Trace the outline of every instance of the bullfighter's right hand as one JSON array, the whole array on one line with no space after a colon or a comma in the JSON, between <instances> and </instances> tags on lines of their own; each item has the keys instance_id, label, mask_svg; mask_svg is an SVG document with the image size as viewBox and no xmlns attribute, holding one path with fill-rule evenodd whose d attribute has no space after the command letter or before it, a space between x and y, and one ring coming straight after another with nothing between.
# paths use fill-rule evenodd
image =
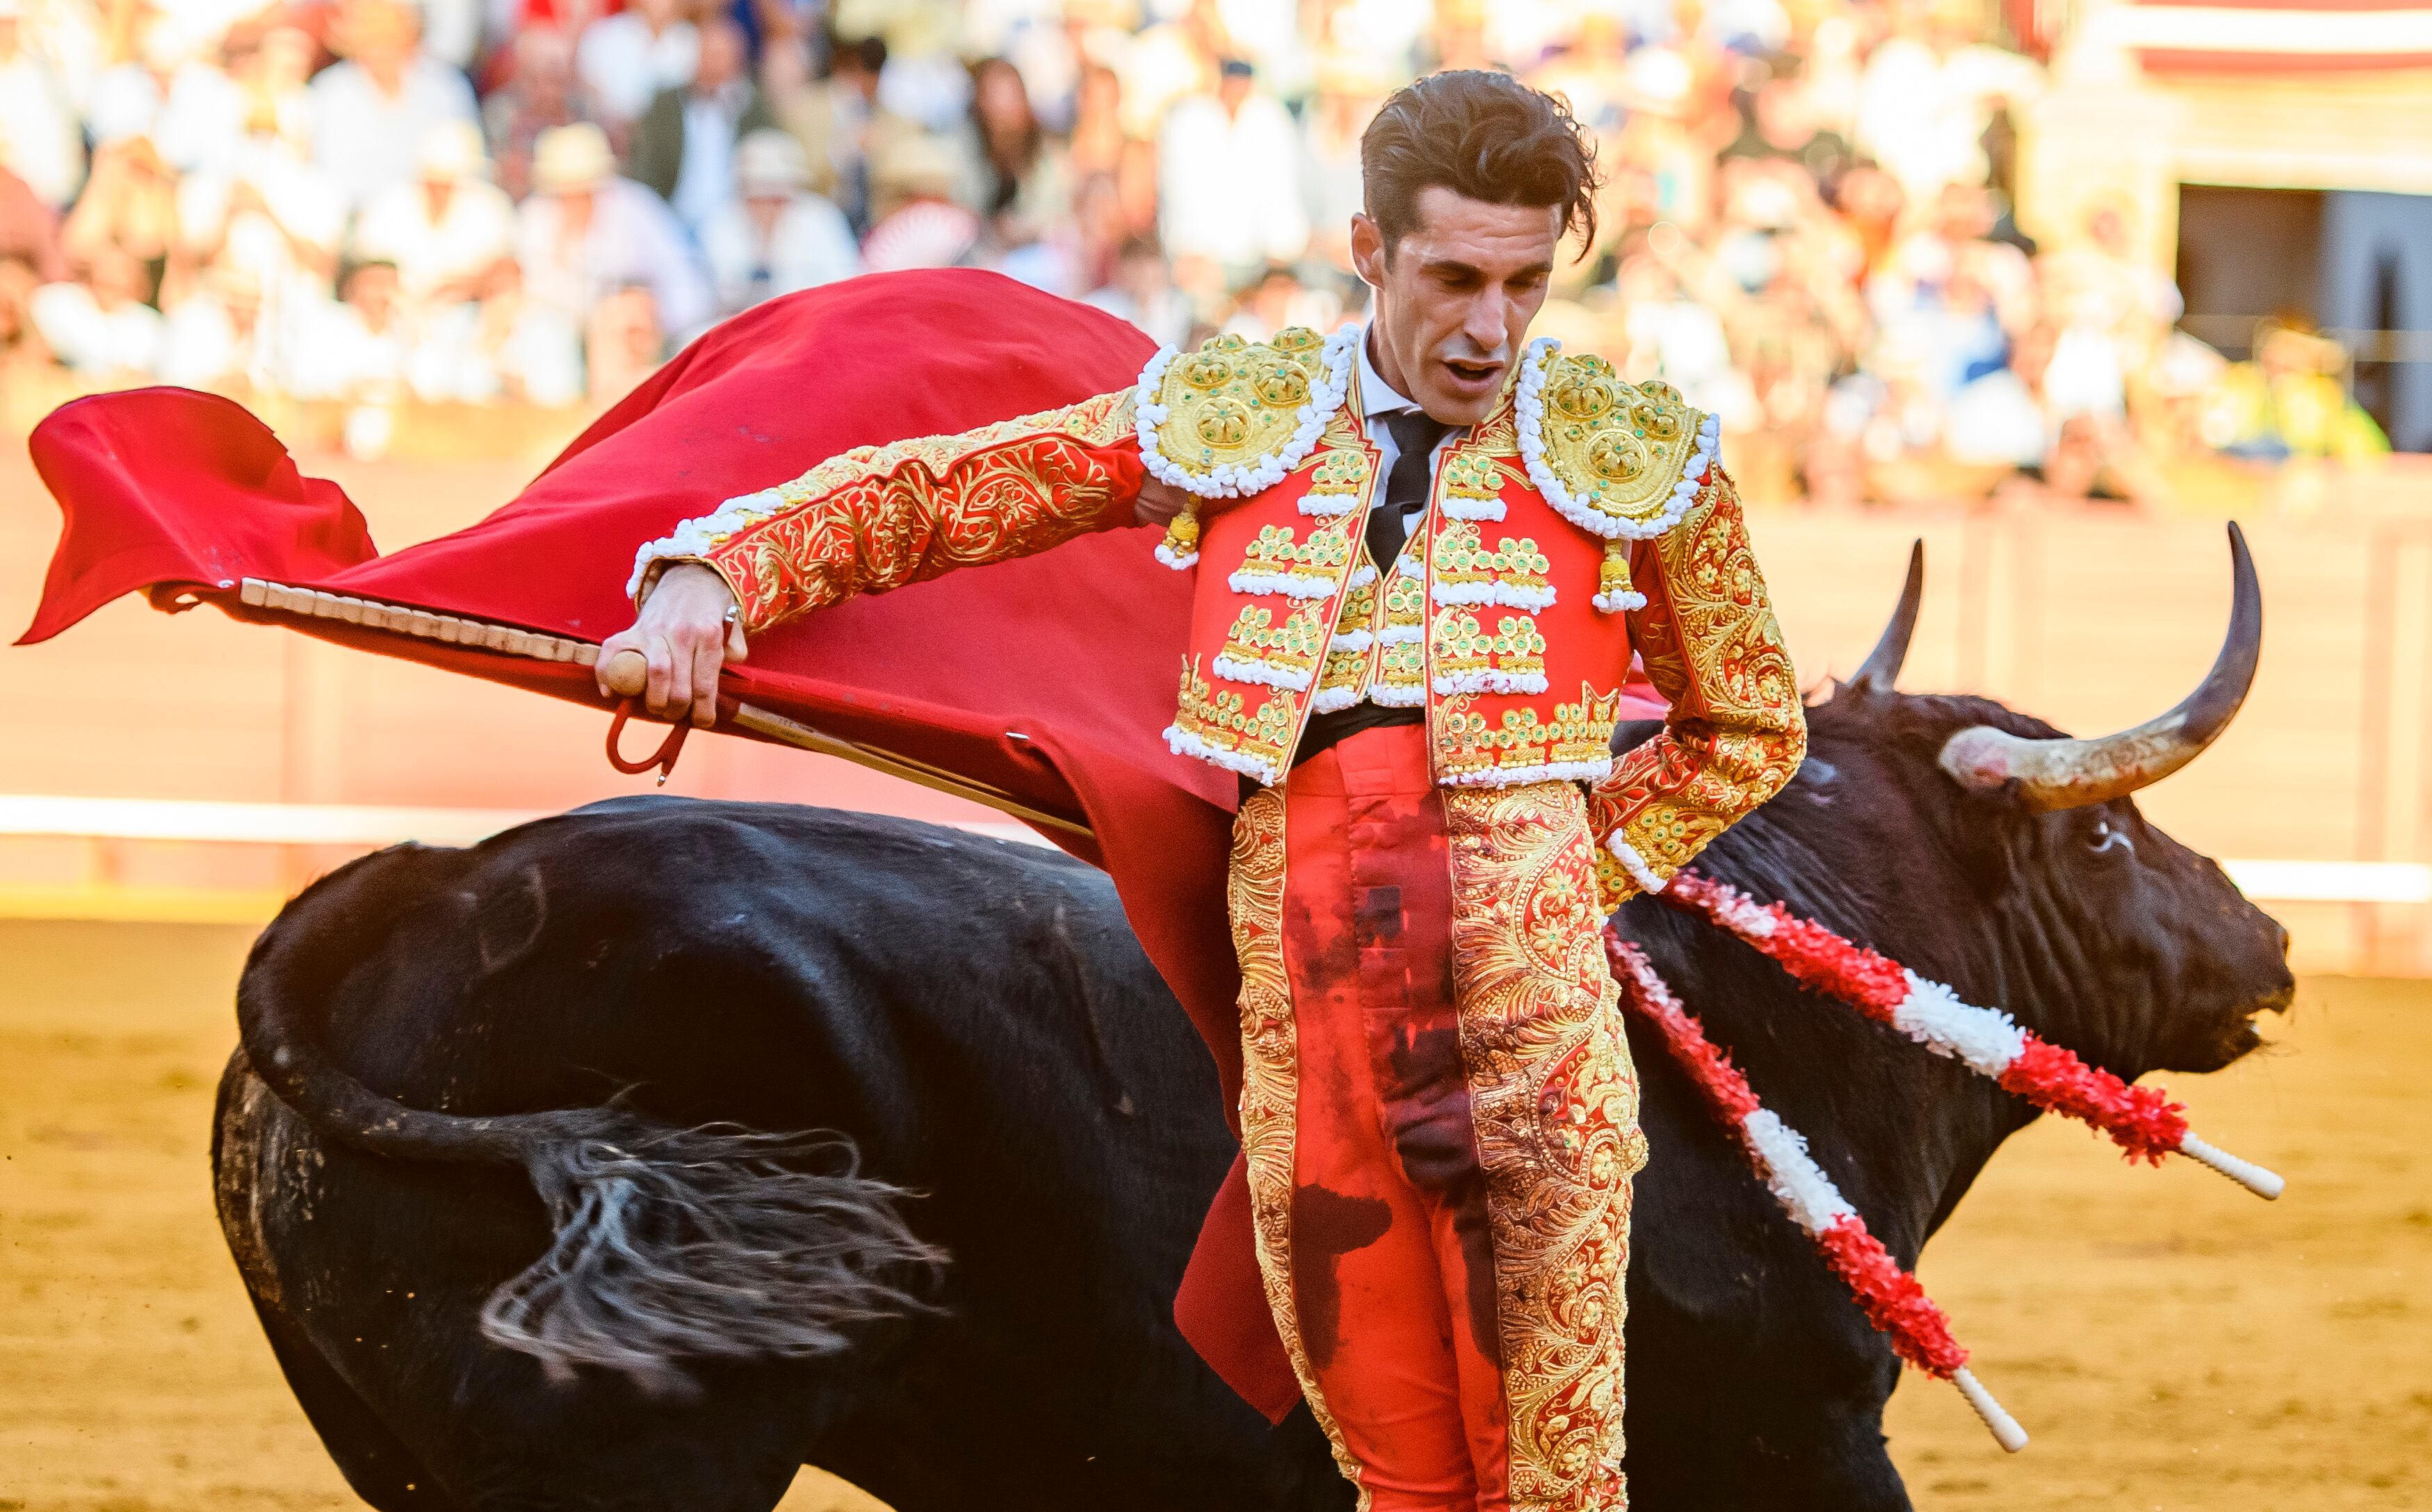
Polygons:
<instances>
[{"instance_id":1,"label":"bullfighter's right hand","mask_svg":"<svg viewBox=\"0 0 2432 1512\"><path fill-rule=\"evenodd\" d=\"M645 656L649 667L645 704L650 714L671 722L686 716L704 729L715 724L719 672L726 660L743 661L749 649L735 612L737 602L723 578L715 570L695 562L667 565L647 592L634 625L602 642L599 663L602 696L615 697L605 680L605 666L620 651L634 650Z\"/></svg>"}]
</instances>

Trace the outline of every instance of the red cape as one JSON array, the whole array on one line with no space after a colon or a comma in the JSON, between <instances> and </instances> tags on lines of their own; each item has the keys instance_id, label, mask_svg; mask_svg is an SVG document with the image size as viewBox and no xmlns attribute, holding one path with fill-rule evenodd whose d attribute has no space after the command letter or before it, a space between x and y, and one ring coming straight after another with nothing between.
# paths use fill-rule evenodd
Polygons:
<instances>
[{"instance_id":1,"label":"red cape","mask_svg":"<svg viewBox=\"0 0 2432 1512\"><path fill-rule=\"evenodd\" d=\"M304 477L270 431L238 404L190 391L156 387L65 404L36 428L30 450L67 520L26 644L50 638L121 594L144 591L164 610L209 602L235 615L603 708L588 669L243 605L238 582L250 577L598 643L633 619L624 589L637 547L733 496L774 485L852 447L971 428L1131 385L1155 348L1123 321L981 271L876 275L767 303L713 328L585 431L516 497L474 527L381 557L360 512L334 483ZM1145 528L1086 537L1042 554L853 600L755 637L748 663L728 667L723 692L788 717L991 784L1042 812L1083 822L1094 838L1041 828L1049 839L1110 874L1133 929L1217 1061L1228 1121L1238 1100L1241 1055L1224 882L1236 779L1164 748L1190 611L1191 577L1158 565ZM1215 1201L1174 1307L1182 1330L1224 1379L1274 1419L1300 1396L1256 1273L1246 1183L1239 1160Z\"/></svg>"}]
</instances>

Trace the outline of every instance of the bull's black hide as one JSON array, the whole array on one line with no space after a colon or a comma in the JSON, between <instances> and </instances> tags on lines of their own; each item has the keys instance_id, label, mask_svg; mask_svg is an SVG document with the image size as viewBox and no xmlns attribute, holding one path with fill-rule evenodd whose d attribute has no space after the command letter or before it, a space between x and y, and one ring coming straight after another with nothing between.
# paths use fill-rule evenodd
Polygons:
<instances>
[{"instance_id":1,"label":"bull's black hide","mask_svg":"<svg viewBox=\"0 0 2432 1512\"><path fill-rule=\"evenodd\" d=\"M906 1512L1344 1508L1352 1500L1304 1412L1273 1432L1196 1361L1167 1312L1200 1217L1231 1155L1208 1056L1129 935L1106 879L1054 853L898 821L783 807L632 798L533 824L465 851L400 848L360 862L305 894L267 932L246 974L245 1043L311 1124L236 1057L224 1083L214 1154L224 1225L282 1366L350 1483L379 1507L767 1509L804 1459L846 1475ZM2211 866L2146 825L2128 800L2042 815L1946 781L1933 760L1952 729L1982 721L2037 735L2049 729L1978 700L1908 697L1855 688L1813 713L1812 757L1794 786L1709 852L1711 872L1867 942L2121 1073L2219 1067L2255 1043L2249 1016L2288 1000L2281 934ZM917 1234L952 1252L922 1313L852 1326L853 1348L819 1359L695 1362L681 1392L588 1368L562 1380L479 1334L482 1300L551 1246L550 1218L533 1192L549 1130L496 1116L597 1106L623 1093L632 1118L849 1133L869 1173L920 1192L897 1205ZM1631 1025L1653 1160L1639 1181L1630 1295L1630 1480L1640 1509L1898 1508L1908 1504L1880 1431L1897 1364L1649 1037ZM1965 1071L1788 984L1775 966L1714 932L1642 899L1620 919L1905 1264L2028 1109Z\"/></svg>"}]
</instances>

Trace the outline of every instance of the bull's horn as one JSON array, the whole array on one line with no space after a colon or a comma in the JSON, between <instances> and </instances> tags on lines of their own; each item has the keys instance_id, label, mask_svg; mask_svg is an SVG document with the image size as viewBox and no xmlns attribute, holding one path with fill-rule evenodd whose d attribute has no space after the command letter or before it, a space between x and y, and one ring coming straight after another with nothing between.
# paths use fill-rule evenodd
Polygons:
<instances>
[{"instance_id":1,"label":"bull's horn","mask_svg":"<svg viewBox=\"0 0 2432 1512\"><path fill-rule=\"evenodd\" d=\"M1951 735L1940 752L1939 765L1964 786L1977 790L1997 789L2016 779L2019 801L2039 813L2104 802L2130 794L2174 772L2204 751L2230 723L2244 700L2255 672L2261 645L2262 607L2258 582L2242 532L2234 522L2228 528L2234 576L2232 614L2222 648L2204 682L2168 714L2131 729L2099 738L2026 738L1988 726L1973 726Z\"/></svg>"},{"instance_id":2,"label":"bull's horn","mask_svg":"<svg viewBox=\"0 0 2432 1512\"><path fill-rule=\"evenodd\" d=\"M1892 692L1904 662L1916 627L1921 603L1924 571L1924 546L1921 537L1913 543L1902 592L1894 611L1875 647L1843 685L1851 691Z\"/></svg>"}]
</instances>

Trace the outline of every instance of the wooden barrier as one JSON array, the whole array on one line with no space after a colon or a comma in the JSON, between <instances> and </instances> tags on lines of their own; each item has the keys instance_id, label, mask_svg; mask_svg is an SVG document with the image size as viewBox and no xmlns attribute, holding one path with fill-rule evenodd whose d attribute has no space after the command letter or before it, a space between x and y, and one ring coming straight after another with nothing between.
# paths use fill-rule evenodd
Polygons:
<instances>
[{"instance_id":1,"label":"wooden barrier","mask_svg":"<svg viewBox=\"0 0 2432 1512\"><path fill-rule=\"evenodd\" d=\"M46 646L12 650L1 729L12 756L0 793L416 808L554 810L650 784L612 773L599 756L603 716L576 707L201 613L170 618L129 598ZM1926 605L1901 687L1991 696L2078 733L2127 726L2174 702L2208 666L2226 620L2230 573L2220 518L2084 507L1881 511L1757 510L1751 529L1804 681L1854 667L1893 603L1911 537L1928 542ZM2432 865L2432 473L2407 458L2378 475L2286 474L2243 500L2267 608L2264 658L2247 711L2211 752L2140 799L2156 823L2207 854L2275 862ZM0 836L0 888L291 888L359 847L252 845L49 834ZM817 802L994 825L998 815L826 758L714 738L694 742L668 791ZM460 527L515 493L524 475L506 464L369 464L317 458L307 465L348 488L386 550ZM2419 900L2275 903L2296 936L2300 964L2312 970L2432 974L2432 905ZM57 532L57 513L21 453L0 463L0 616L26 622ZM2405 872L2375 872L2383 897L2406 898Z\"/></svg>"}]
</instances>

